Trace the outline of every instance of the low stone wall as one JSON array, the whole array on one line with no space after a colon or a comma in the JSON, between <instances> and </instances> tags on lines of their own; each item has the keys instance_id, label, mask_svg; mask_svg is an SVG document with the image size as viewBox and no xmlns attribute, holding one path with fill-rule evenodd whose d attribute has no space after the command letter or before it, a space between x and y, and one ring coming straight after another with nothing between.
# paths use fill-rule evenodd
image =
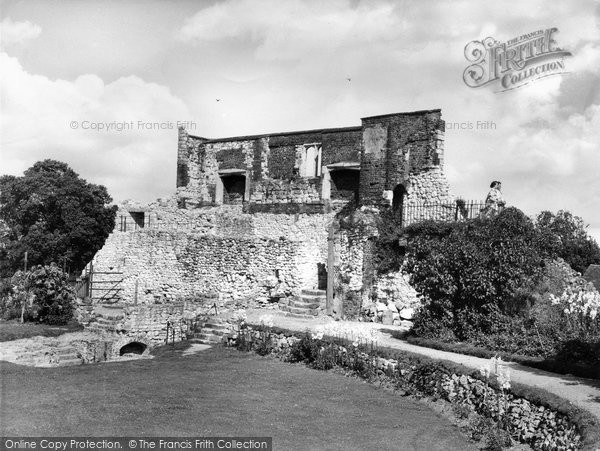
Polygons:
<instances>
[{"instance_id":1,"label":"low stone wall","mask_svg":"<svg viewBox=\"0 0 600 451\"><path fill-rule=\"evenodd\" d=\"M169 330L169 340L179 341L185 338L185 334L187 330L187 321L209 312L214 299L208 298L203 302L189 302L162 304L132 305L128 304L110 305L80 306L77 311L80 323L89 331L96 332L103 336L111 336L111 342L123 343L114 352L119 352L119 348L131 342L138 342L147 346L165 343L167 336L167 330Z\"/></svg>"},{"instance_id":2,"label":"low stone wall","mask_svg":"<svg viewBox=\"0 0 600 451\"><path fill-rule=\"evenodd\" d=\"M338 337L334 342L326 337L314 337L310 339L306 334L304 340L308 339L314 343L321 354L327 353L337 364L347 368L364 368L360 374L367 377L379 384L389 382L396 387L407 387L415 390L421 394L435 398L441 398L453 404L463 406L495 421L510 433L512 437L539 450L574 450L582 447L582 437L577 424L566 414L547 406L535 403L508 390L502 390L495 381L457 370L454 365L391 350L387 352L383 349L375 349L376 355L372 352L367 352L368 346L357 348L349 342L341 343ZM244 350L256 350L263 356L267 350L285 360L290 358L292 347L300 341L299 333L275 331L263 327L256 330L249 329L240 333L238 340L242 339Z\"/></svg>"}]
</instances>

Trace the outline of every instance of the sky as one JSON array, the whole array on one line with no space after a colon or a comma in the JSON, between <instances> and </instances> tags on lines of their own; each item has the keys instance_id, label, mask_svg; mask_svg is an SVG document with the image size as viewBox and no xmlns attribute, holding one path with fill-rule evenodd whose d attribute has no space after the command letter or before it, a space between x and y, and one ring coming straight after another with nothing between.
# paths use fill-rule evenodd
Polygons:
<instances>
[{"instance_id":1,"label":"sky","mask_svg":"<svg viewBox=\"0 0 600 451\"><path fill-rule=\"evenodd\" d=\"M177 123L184 123L191 134L213 138L286 131L359 125L362 117L399 112L440 108L447 127L445 138L445 170L454 196L475 200L484 199L492 180L501 180L506 201L532 216L543 210L569 210L589 224L588 233L600 241L600 3L590 0L565 2L476 0L460 1L329 0L121 1L0 1L0 174L18 174L45 157L64 161L89 182L105 185L116 203L129 198L145 202L173 195L176 186ZM572 54L564 59L565 73L532 81L523 87L502 92L498 83L472 88L462 80L468 64L464 51L468 43L490 37L502 42L554 26L556 44Z\"/></svg>"}]
</instances>

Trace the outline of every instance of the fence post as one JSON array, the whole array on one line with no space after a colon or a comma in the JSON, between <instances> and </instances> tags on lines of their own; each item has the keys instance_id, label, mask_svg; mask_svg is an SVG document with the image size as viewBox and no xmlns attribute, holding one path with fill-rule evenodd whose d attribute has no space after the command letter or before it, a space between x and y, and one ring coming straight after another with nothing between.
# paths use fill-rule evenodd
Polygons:
<instances>
[{"instance_id":1,"label":"fence post","mask_svg":"<svg viewBox=\"0 0 600 451\"><path fill-rule=\"evenodd\" d=\"M93 261L91 261L90 264L89 283L89 296L92 301L93 299Z\"/></svg>"}]
</instances>

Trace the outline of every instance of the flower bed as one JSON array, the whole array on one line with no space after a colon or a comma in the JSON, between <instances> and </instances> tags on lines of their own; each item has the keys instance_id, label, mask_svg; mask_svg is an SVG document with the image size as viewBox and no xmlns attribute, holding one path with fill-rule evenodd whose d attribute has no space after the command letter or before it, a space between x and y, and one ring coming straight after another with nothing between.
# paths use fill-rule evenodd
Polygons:
<instances>
[{"instance_id":1,"label":"flower bed","mask_svg":"<svg viewBox=\"0 0 600 451\"><path fill-rule=\"evenodd\" d=\"M495 421L498 426L510 433L512 438L540 450L572 450L591 447L598 437L598 424L594 417L563 400L542 390L510 383L510 377L504 368L482 369L478 372L452 362L438 361L414 354L377 346L377 336L342 337L321 332L303 335L293 331L274 328L264 325L241 329L230 343L245 351L254 351L262 355L273 354L288 362L304 362L317 369L344 368L365 379L387 384L410 393L425 395L435 399L442 399Z\"/></svg>"}]
</instances>

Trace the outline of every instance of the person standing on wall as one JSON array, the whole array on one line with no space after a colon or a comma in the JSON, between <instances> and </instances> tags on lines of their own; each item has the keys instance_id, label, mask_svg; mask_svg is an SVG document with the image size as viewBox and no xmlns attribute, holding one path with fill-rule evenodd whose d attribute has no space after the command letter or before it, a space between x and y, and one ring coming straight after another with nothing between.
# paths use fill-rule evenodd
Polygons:
<instances>
[{"instance_id":1,"label":"person standing on wall","mask_svg":"<svg viewBox=\"0 0 600 451\"><path fill-rule=\"evenodd\" d=\"M493 217L502 211L505 205L505 201L501 192L501 181L493 181L490 186L490 190L486 198L485 203L485 207L481 211L481 216L485 218L489 218Z\"/></svg>"}]
</instances>

